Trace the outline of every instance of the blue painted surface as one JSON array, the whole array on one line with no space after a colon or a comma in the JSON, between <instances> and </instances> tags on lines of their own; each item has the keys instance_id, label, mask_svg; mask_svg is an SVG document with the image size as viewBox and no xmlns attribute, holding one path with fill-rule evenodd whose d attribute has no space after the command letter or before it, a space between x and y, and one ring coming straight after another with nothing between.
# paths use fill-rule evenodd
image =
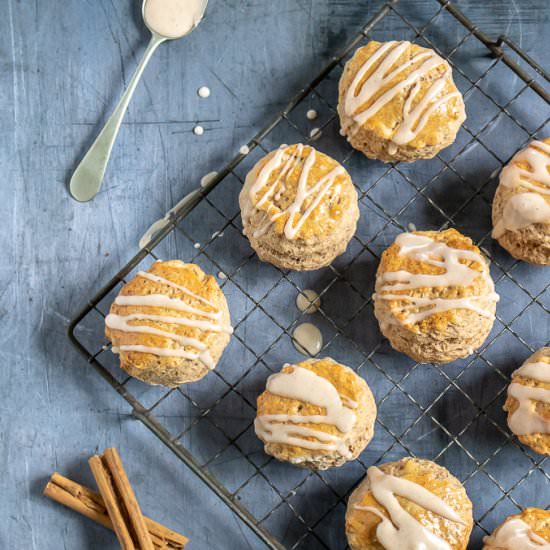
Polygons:
<instances>
[{"instance_id":1,"label":"blue painted surface","mask_svg":"<svg viewBox=\"0 0 550 550\"><path fill-rule=\"evenodd\" d=\"M123 0L26 2L3 0L3 32L0 36L0 115L2 184L0 206L4 227L0 235L3 256L0 264L3 378L0 388L0 548L39 550L117 548L113 535L40 496L46 479L54 469L91 485L86 459L91 454L113 444L119 448L146 514L190 536L194 549L261 548L224 506L137 422L128 416L128 407L71 348L65 335L69 318L136 250L138 237L206 173L222 166L252 134L342 46L382 2L313 0L211 0L207 19L187 40L163 46L148 69L123 125L102 192L92 204L77 204L65 193L65 181L120 95L122 83L127 83L148 38L139 20L139 1ZM475 22L492 35L505 31L549 70L549 63L540 46L550 27L547 0L479 3L472 0L458 3ZM548 325L543 316L527 316L518 328L535 347L548 341ZM531 484L525 484L517 499L543 505L548 493L548 480L536 471ZM491 357L508 372L526 351L503 339ZM512 315L526 297L512 284L503 281L505 313ZM404 2L403 11L420 18L435 10L431 0ZM486 207L473 208L461 222L465 231L475 234ZM504 157L512 152L520 137L504 131L496 139ZM401 402L386 402L385 421L397 429ZM404 31L396 22L381 25L377 36L388 39ZM247 496L251 507L263 507L268 494L259 487ZM531 106L521 109L520 115L535 124L541 113L535 98ZM531 291L539 284L532 271L522 266L517 273ZM401 364L394 355L382 355L379 362L397 371ZM515 472L511 465L495 465L495 473L510 472L505 482L513 484ZM379 171L381 164L357 164L367 178ZM248 307L227 289L237 316ZM517 83L496 84L492 90L505 96ZM212 96L204 101L195 92L202 84L212 88ZM483 119L484 108L469 117L473 128ZM207 129L201 138L191 132L197 120ZM168 242L166 252L183 252L179 242ZM451 44L461 37L450 32L439 39ZM482 448L487 452L500 442L489 437ZM411 389L426 383L425 378L410 378ZM377 380L373 370L371 383L383 392L383 380ZM434 197L446 201L440 186L433 186ZM272 361L284 360L284 350L277 350ZM262 268L262 282L267 284L271 272ZM284 322L288 308L274 309ZM416 434L421 454L424 433ZM415 221L422 220L423 210L414 211ZM495 523L506 512L503 508L490 522ZM443 407L436 412L452 423ZM490 431L475 434L480 443ZM511 459L520 466L523 455ZM381 249L391 234L377 244ZM262 290L251 283L250 292ZM403 188L394 181L396 194ZM425 223L438 224L432 216ZM215 218L206 222L216 228Z\"/></svg>"}]
</instances>

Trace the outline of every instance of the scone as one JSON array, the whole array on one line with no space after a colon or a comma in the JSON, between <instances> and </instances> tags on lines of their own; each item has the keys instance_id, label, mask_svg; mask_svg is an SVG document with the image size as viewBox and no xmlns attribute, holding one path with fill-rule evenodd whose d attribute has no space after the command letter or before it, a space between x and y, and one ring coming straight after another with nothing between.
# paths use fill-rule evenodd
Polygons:
<instances>
[{"instance_id":1,"label":"scone","mask_svg":"<svg viewBox=\"0 0 550 550\"><path fill-rule=\"evenodd\" d=\"M521 367L512 373L512 381L508 387L507 398L504 408L508 413L508 425L510 429L524 445L531 447L535 452L545 455L550 455L550 347L543 347L527 359Z\"/></svg>"},{"instance_id":2,"label":"scone","mask_svg":"<svg viewBox=\"0 0 550 550\"><path fill-rule=\"evenodd\" d=\"M453 229L440 232L432 231L399 234L392 245L383 253L377 273L374 298L374 311L382 333L390 342L393 348L406 354L418 362L443 364L468 356L484 342L493 325L498 296L495 292L487 261L470 239Z\"/></svg>"},{"instance_id":3,"label":"scone","mask_svg":"<svg viewBox=\"0 0 550 550\"><path fill-rule=\"evenodd\" d=\"M483 550L533 550L537 549L544 550L550 548L550 511L537 508L528 508L519 514L510 516L496 529L491 536L485 537L484 542Z\"/></svg>"},{"instance_id":4,"label":"scone","mask_svg":"<svg viewBox=\"0 0 550 550\"><path fill-rule=\"evenodd\" d=\"M114 301L106 318L106 336L112 343L112 351L120 355L120 366L132 376L148 383L173 387L200 379L215 367L231 336L230 316L226 300L214 277L205 274L197 265L184 263L178 260L154 263L147 272L140 271L130 282L123 287Z\"/></svg>"},{"instance_id":5,"label":"scone","mask_svg":"<svg viewBox=\"0 0 550 550\"><path fill-rule=\"evenodd\" d=\"M413 548L448 550L461 550L466 549L473 525L472 504L462 484L444 468L428 460L405 458L399 461L369 468L366 477L350 496L346 514L346 534L351 550L395 550Z\"/></svg>"},{"instance_id":6,"label":"scone","mask_svg":"<svg viewBox=\"0 0 550 550\"><path fill-rule=\"evenodd\" d=\"M346 136L351 145L370 158L386 162L407 161L430 158L454 142L457 133L466 116L463 98L455 86L449 64L432 50L405 41L399 42L394 41L383 43L371 41L366 46L359 48L345 66L339 85L339 97L338 110L341 126L341 133Z\"/></svg>"},{"instance_id":7,"label":"scone","mask_svg":"<svg viewBox=\"0 0 550 550\"><path fill-rule=\"evenodd\" d=\"M535 264L550 265L550 137L540 141L532 141L527 147L516 154L507 166L503 168L493 202L492 216L493 224L493 236L514 258Z\"/></svg>"},{"instance_id":8,"label":"scone","mask_svg":"<svg viewBox=\"0 0 550 550\"><path fill-rule=\"evenodd\" d=\"M314 270L328 265L339 255L344 252L355 231L359 214L357 194L349 174L338 162L309 146L298 144L279 148L261 159L248 174L239 198L244 232L260 259L285 269L301 270Z\"/></svg>"},{"instance_id":9,"label":"scone","mask_svg":"<svg viewBox=\"0 0 550 550\"><path fill-rule=\"evenodd\" d=\"M351 369L328 358L305 361L295 365L285 365L280 373L268 377L266 389L258 398L255 431L264 444L265 452L280 460L289 462L298 466L319 470L342 465L347 461L355 459L369 443L373 435L376 410L374 398L366 382Z\"/></svg>"}]
</instances>

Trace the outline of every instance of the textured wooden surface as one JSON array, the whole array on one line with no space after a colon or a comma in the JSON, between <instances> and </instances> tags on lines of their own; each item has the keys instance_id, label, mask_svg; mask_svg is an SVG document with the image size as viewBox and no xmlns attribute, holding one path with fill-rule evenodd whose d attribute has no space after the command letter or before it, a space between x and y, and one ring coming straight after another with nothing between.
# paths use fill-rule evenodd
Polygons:
<instances>
[{"instance_id":1,"label":"textured wooden surface","mask_svg":"<svg viewBox=\"0 0 550 550\"><path fill-rule=\"evenodd\" d=\"M147 41L138 0L50 0L41 2L2 0L3 20L0 38L0 131L2 135L0 211L5 226L1 232L0 297L2 380L0 387L0 548L40 550L118 548L112 534L42 498L41 490L54 469L89 485L88 456L108 446L118 446L145 513L190 537L193 549L261 548L224 506L141 425L128 416L127 406L82 360L70 346L66 337L67 322L87 297L135 253L141 233L199 181L202 175L221 166L301 85L307 82L335 49L342 45L382 2L349 0L210 0L208 16L198 30L185 40L162 46L146 72L121 131L101 194L91 204L77 204L66 194L66 180L128 81ZM549 70L550 62L541 46L550 29L548 0L478 2L472 0L457 2L476 23L490 34L505 32ZM407 10L420 10L432 4L431 0L403 1ZM204 84L213 90L210 99L199 99L195 91ZM198 120L207 131L201 138L191 132Z\"/></svg>"}]
</instances>

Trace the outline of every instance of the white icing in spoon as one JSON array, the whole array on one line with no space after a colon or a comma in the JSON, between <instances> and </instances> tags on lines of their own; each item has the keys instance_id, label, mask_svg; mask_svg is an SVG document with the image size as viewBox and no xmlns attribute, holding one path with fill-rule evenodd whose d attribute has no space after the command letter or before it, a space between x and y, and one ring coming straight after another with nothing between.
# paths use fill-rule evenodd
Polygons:
<instances>
[{"instance_id":1,"label":"white icing in spoon","mask_svg":"<svg viewBox=\"0 0 550 550\"><path fill-rule=\"evenodd\" d=\"M513 381L508 387L508 396L515 398L518 402L518 408L508 417L508 424L512 432L516 435L527 435L537 433L546 434L550 433L550 421L539 415L535 409L537 401L550 404L550 389L530 387ZM550 383L550 364L545 362L526 362L518 369L512 375L526 377L541 382Z\"/></svg>"},{"instance_id":2,"label":"white icing in spoon","mask_svg":"<svg viewBox=\"0 0 550 550\"><path fill-rule=\"evenodd\" d=\"M436 241L427 236L410 233L403 233L396 238L396 244L400 247L399 255L443 269L442 274L414 274L404 270L382 273L376 280L376 297L385 300L403 302L407 305L395 305L390 316L382 321L388 324L400 323L405 325L418 323L433 314L456 309L469 309L485 317L494 318L494 313L480 302L496 302L499 298L495 291L487 263L481 255L475 251L452 248L445 243ZM486 295L457 298L438 298L420 297L397 293L397 291L410 291L422 288L437 288L471 286L478 277L483 278L490 290ZM478 271L467 265L464 261L474 261L482 267L482 271ZM396 313L406 313L402 321Z\"/></svg>"},{"instance_id":3,"label":"white icing in spoon","mask_svg":"<svg viewBox=\"0 0 550 550\"><path fill-rule=\"evenodd\" d=\"M143 7L143 16L146 24L150 30L164 37L173 39L181 37L185 35L195 28L200 22L203 17L208 0L145 0Z\"/></svg>"},{"instance_id":4,"label":"white icing in spoon","mask_svg":"<svg viewBox=\"0 0 550 550\"><path fill-rule=\"evenodd\" d=\"M296 299L296 305L299 311L306 314L312 314L316 312L320 308L321 304L321 300L319 296L315 291L310 289L306 289L299 293Z\"/></svg>"},{"instance_id":5,"label":"white icing in spoon","mask_svg":"<svg viewBox=\"0 0 550 550\"><path fill-rule=\"evenodd\" d=\"M266 443L280 443L298 446L307 449L332 451L337 450L345 456L350 456L350 451L345 442L345 435L352 431L356 421L356 416L348 405L354 401L344 404L336 388L331 382L308 369L294 365L292 372L282 372L269 376L265 390L272 394L309 403L325 408L325 414L313 415L300 415L274 414L257 416L254 423L256 434ZM303 426L304 423L313 424L326 424L335 426L342 435L334 435ZM312 436L314 440L304 439Z\"/></svg>"},{"instance_id":6,"label":"white icing in spoon","mask_svg":"<svg viewBox=\"0 0 550 550\"><path fill-rule=\"evenodd\" d=\"M451 546L420 523L403 508L396 497L400 496L448 520L458 523L464 523L456 511L440 498L422 486L406 479L386 474L378 468L373 466L367 470L369 488L377 502L385 508L389 518L376 507L356 505L356 509L370 512L382 519L376 528L376 536L384 548L388 550L451 550Z\"/></svg>"},{"instance_id":7,"label":"white icing in spoon","mask_svg":"<svg viewBox=\"0 0 550 550\"><path fill-rule=\"evenodd\" d=\"M392 41L381 45L369 58L358 71L347 92L344 103L344 110L353 122L342 130L347 133L354 121L357 125L356 130L373 116L407 87L411 88L402 110L402 120L395 129L392 138L394 154L398 145L404 145L414 140L426 125L431 115L455 97L460 97L458 91L440 95L452 73L449 64L433 51L424 51L403 60L396 66L398 59L404 55L411 45L408 41L398 42ZM443 74L431 84L417 101L417 97L427 74L441 65L444 69ZM407 69L416 66L408 75L400 79L392 86L377 97L378 93ZM373 67L374 69L366 79L364 78ZM362 108L370 102L369 108Z\"/></svg>"},{"instance_id":8,"label":"white icing in spoon","mask_svg":"<svg viewBox=\"0 0 550 550\"><path fill-rule=\"evenodd\" d=\"M208 369L213 369L215 365L207 345L196 338L176 334L172 332L145 324L141 325L129 322L142 321L148 321L169 324L181 325L197 329L202 332L224 332L230 335L233 331L231 326L220 323L223 314L213 303L198 295L181 285L152 273L140 271L137 276L177 289L193 300L207 306L211 311L190 304L178 298L174 298L161 294L151 294L139 296L128 296L118 295L114 303L121 306L140 307L155 307L169 309L190 314L190 316L179 316L161 315L142 312L123 315L110 313L105 320L106 326L112 330L129 333L149 334L164 337L180 347L174 347L162 348L153 346L135 345L120 345L112 348L113 353L128 352L148 353L159 356L174 357L181 357L189 359L199 359ZM191 348L197 351L191 351L186 348ZM197 316L204 319L193 318Z\"/></svg>"},{"instance_id":9,"label":"white icing in spoon","mask_svg":"<svg viewBox=\"0 0 550 550\"><path fill-rule=\"evenodd\" d=\"M293 332L293 343L297 351L307 356L314 356L318 354L322 347L323 343L322 335L319 329L314 325L310 323L303 323L298 325Z\"/></svg>"},{"instance_id":10,"label":"white icing in spoon","mask_svg":"<svg viewBox=\"0 0 550 550\"><path fill-rule=\"evenodd\" d=\"M502 550L550 550L550 543L532 531L529 525L519 518L514 518L506 521L490 536L484 538L484 543L486 547Z\"/></svg>"}]
</instances>

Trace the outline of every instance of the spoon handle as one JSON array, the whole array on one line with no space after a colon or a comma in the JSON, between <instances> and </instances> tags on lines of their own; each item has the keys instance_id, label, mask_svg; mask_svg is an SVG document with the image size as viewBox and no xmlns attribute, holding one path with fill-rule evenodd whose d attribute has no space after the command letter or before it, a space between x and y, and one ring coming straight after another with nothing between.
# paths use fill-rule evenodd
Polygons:
<instances>
[{"instance_id":1,"label":"spoon handle","mask_svg":"<svg viewBox=\"0 0 550 550\"><path fill-rule=\"evenodd\" d=\"M167 39L155 34L153 34L142 59L135 72L128 86L115 110L94 142L74 172L69 185L71 195L77 200L83 202L91 200L97 193L101 187L106 168L121 124L130 101L146 66L151 57L159 45Z\"/></svg>"}]
</instances>

